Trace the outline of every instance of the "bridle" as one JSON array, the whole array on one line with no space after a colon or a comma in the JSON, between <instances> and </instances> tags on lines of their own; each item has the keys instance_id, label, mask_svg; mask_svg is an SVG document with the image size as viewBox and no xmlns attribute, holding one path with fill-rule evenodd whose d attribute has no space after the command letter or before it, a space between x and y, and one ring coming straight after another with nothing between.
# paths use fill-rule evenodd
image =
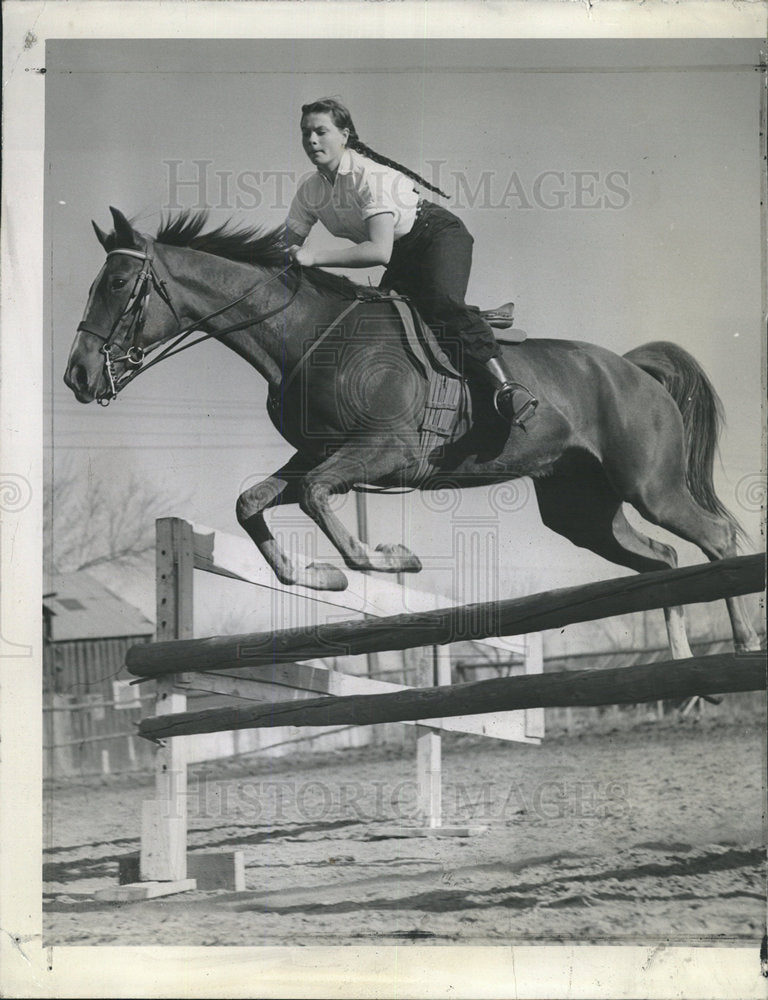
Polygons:
<instances>
[{"instance_id":1,"label":"bridle","mask_svg":"<svg viewBox=\"0 0 768 1000\"><path fill-rule=\"evenodd\" d=\"M117 255L130 256L143 261L127 302L107 335L90 328L83 319L76 329L96 337L102 341L101 352L104 356L104 371L109 388L96 398L101 406L107 406L128 382L161 361L209 339L216 338L256 325L286 309L293 301L298 293L301 282L301 266L294 261L265 280L258 281L237 298L184 327L173 303L165 282L156 272L151 253L130 249L115 249L107 253L107 258ZM195 340L187 343L182 343L191 333L202 328L206 323L229 310L250 296L253 292L288 273L292 268L296 269L297 279L295 287L287 301L275 308L254 318L233 324L223 329L205 333ZM135 343L145 323L149 299L153 288L172 313L178 328L172 336L172 342L150 361L145 362L146 355L161 344L154 345L148 351ZM127 369L118 376L114 365L125 361Z\"/></svg>"}]
</instances>

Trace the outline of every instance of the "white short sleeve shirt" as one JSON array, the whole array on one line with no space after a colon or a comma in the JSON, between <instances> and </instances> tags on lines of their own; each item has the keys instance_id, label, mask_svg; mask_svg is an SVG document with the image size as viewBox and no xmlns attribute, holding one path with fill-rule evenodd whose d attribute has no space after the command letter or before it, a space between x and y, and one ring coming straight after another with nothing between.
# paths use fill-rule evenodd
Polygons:
<instances>
[{"instance_id":1,"label":"white short sleeve shirt","mask_svg":"<svg viewBox=\"0 0 768 1000\"><path fill-rule=\"evenodd\" d=\"M286 223L287 227L299 237L305 238L318 220L334 235L359 244L368 238L366 223L369 218L384 213L393 214L395 222L394 235L396 239L409 232L415 220L419 196L412 179L394 169L378 163L352 150L344 150L333 185L319 170L301 183L291 204Z\"/></svg>"}]
</instances>

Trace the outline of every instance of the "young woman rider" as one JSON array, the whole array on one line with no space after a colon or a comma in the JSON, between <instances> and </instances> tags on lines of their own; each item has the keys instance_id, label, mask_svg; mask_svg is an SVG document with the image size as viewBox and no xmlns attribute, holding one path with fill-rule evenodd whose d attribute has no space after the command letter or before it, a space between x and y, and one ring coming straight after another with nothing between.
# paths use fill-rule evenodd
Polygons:
<instances>
[{"instance_id":1,"label":"young woman rider","mask_svg":"<svg viewBox=\"0 0 768 1000\"><path fill-rule=\"evenodd\" d=\"M286 241L291 256L300 264L312 266L366 267L387 265L382 285L410 298L426 321L443 338L457 338L463 349L463 361L481 366L495 384L495 406L502 417L521 427L533 415L539 401L508 372L492 330L476 307L468 306L464 300L470 273L473 239L461 221L444 207L421 199L413 184L444 194L417 174L374 151L360 141L349 111L336 99L324 99L302 106L301 131L303 148L317 171L299 186L286 220ZM334 235L351 240L352 247L322 250L302 246L315 222L320 221Z\"/></svg>"}]
</instances>

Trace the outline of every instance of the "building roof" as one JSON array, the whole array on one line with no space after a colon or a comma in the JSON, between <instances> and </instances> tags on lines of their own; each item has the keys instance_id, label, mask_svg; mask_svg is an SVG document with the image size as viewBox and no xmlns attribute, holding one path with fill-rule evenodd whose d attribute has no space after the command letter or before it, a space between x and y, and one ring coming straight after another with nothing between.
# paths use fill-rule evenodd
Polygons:
<instances>
[{"instance_id":1,"label":"building roof","mask_svg":"<svg viewBox=\"0 0 768 1000\"><path fill-rule=\"evenodd\" d=\"M89 574L81 571L54 575L46 581L43 609L51 618L52 641L142 636L154 634L154 625L139 610L119 598Z\"/></svg>"}]
</instances>

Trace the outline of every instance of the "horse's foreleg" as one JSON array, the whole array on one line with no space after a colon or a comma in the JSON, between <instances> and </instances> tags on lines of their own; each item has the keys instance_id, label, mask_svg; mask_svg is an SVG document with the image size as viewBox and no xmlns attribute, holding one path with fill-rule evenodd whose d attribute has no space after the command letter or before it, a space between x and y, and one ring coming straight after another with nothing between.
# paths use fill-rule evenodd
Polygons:
<instances>
[{"instance_id":1,"label":"horse's foreleg","mask_svg":"<svg viewBox=\"0 0 768 1000\"><path fill-rule=\"evenodd\" d=\"M264 511L274 506L298 503L300 482L310 466L297 454L284 466L271 476L243 492L237 502L237 517L240 524L255 544L280 581L287 585L299 585L321 590L344 590L348 583L343 572L330 564L314 562L305 565L286 553L272 534L265 520Z\"/></svg>"},{"instance_id":2,"label":"horse's foreleg","mask_svg":"<svg viewBox=\"0 0 768 1000\"><path fill-rule=\"evenodd\" d=\"M403 450L388 447L381 440L363 444L356 442L342 448L306 476L302 485L299 502L302 508L319 526L343 557L347 566L352 569L388 572L418 572L421 568L421 561L401 544L380 544L373 550L349 531L330 509L329 499L332 495L345 494L357 483L373 483L403 467Z\"/></svg>"}]
</instances>

